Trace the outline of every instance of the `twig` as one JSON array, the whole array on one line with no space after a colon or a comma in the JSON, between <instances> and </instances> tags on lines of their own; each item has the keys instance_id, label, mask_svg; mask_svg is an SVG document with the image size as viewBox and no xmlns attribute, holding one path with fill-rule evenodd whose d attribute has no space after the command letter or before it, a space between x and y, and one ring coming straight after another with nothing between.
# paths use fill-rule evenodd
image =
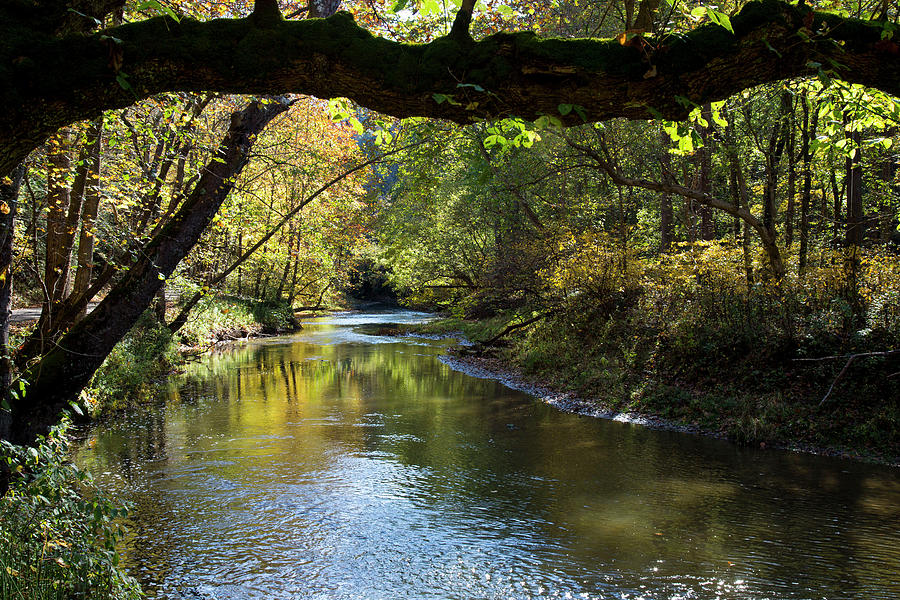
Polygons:
<instances>
[{"instance_id":1,"label":"twig","mask_svg":"<svg viewBox=\"0 0 900 600\"><path fill-rule=\"evenodd\" d=\"M833 381L829 389L817 406L818 409L823 405L830 396L835 386L842 378L852 363L856 356L851 356L837 376Z\"/></svg>"},{"instance_id":2,"label":"twig","mask_svg":"<svg viewBox=\"0 0 900 600\"><path fill-rule=\"evenodd\" d=\"M827 392L817 406L818 409L826 402L832 393L837 383L843 378L853 361L858 358L884 356L888 356L900 353L900 350L883 351L862 353L839 355L829 356L817 358L808 358L794 359L793 362L819 362L846 358L847 360L844 366L833 381ZM894 377L892 375L887 377Z\"/></svg>"},{"instance_id":3,"label":"twig","mask_svg":"<svg viewBox=\"0 0 900 600\"><path fill-rule=\"evenodd\" d=\"M492 345L502 337L515 330L529 325L551 315L554 311L553 310L540 314L525 321L514 325L509 325L502 331L488 340L477 343L481 346L487 346Z\"/></svg>"},{"instance_id":4,"label":"twig","mask_svg":"<svg viewBox=\"0 0 900 600\"><path fill-rule=\"evenodd\" d=\"M900 353L900 349L895 349L895 350L861 353L851 354L835 355L816 358L803 358L793 359L793 362L819 362L829 360L845 359L843 358L851 359L878 356L887 356Z\"/></svg>"}]
</instances>

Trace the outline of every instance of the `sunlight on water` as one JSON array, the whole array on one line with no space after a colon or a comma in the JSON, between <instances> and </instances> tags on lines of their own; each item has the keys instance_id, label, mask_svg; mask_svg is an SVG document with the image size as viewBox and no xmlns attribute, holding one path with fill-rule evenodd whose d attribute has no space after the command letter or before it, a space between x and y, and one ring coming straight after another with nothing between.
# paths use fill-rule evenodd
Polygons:
<instances>
[{"instance_id":1,"label":"sunlight on water","mask_svg":"<svg viewBox=\"0 0 900 600\"><path fill-rule=\"evenodd\" d=\"M127 563L152 597L171 599L608 599L627 600L841 598L900 598L900 479L896 470L804 455L741 449L724 442L562 413L495 382L463 375L437 360L449 342L375 335L387 324L416 322L429 316L401 310L395 313L345 314L308 322L300 335L226 349L193 364L173 385L164 403L128 414L95 430L77 458L105 485L135 503Z\"/></svg>"}]
</instances>

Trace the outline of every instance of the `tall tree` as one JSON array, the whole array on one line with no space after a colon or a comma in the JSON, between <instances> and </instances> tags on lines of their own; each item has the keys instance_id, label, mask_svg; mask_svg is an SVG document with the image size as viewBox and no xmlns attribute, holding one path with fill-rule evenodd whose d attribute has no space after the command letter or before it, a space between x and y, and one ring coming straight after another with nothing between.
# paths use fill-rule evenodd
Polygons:
<instances>
[{"instance_id":1,"label":"tall tree","mask_svg":"<svg viewBox=\"0 0 900 600\"><path fill-rule=\"evenodd\" d=\"M18 443L28 443L56 419L61 411L74 399L115 345L149 305L162 284L197 241L234 185L235 180L249 159L249 153L257 136L274 117L288 109L287 101L253 101L245 110L233 113L230 127L213 159L205 168L203 174L177 214L143 249L138 260L95 310L80 321L35 365L22 374L28 385L26 397L13 404L10 439Z\"/></svg>"}]
</instances>

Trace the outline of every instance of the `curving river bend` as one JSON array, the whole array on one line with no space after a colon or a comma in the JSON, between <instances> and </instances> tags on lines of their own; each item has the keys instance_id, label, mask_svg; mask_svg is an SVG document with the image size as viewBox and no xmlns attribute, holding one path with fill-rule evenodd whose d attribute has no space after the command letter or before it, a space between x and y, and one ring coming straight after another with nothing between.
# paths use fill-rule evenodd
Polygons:
<instances>
[{"instance_id":1,"label":"curving river bend","mask_svg":"<svg viewBox=\"0 0 900 600\"><path fill-rule=\"evenodd\" d=\"M422 320L421 313L395 312L341 315L309 321L299 335L233 347L204 358L173 383L165 402L129 413L93 430L76 461L94 471L100 484L135 504L125 559L151 597L171 599L426 599L507 600L532 598L621 599L900 599L900 473L897 469L787 452L742 449L725 442L563 413L498 383L455 372L437 359L449 342L367 335L381 324Z\"/></svg>"}]
</instances>

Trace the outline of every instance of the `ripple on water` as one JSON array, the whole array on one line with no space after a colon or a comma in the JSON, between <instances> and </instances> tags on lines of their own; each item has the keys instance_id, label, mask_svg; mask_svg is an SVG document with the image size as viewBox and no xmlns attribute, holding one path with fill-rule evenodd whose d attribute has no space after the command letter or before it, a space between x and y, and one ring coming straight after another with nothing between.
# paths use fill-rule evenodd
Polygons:
<instances>
[{"instance_id":1,"label":"ripple on water","mask_svg":"<svg viewBox=\"0 0 900 600\"><path fill-rule=\"evenodd\" d=\"M341 315L309 324L296 343L270 339L206 359L165 405L133 413L92 433L92 445L78 457L107 485L136 503L126 560L153 596L168 599L409 599L522 600L530 598L735 600L836 598L886 600L900 598L900 530L900 475L895 471L812 457L742 449L717 441L564 414L488 379L476 379L438 364L439 343L430 352L396 337L380 344L354 326L421 320L421 314Z\"/></svg>"}]
</instances>

